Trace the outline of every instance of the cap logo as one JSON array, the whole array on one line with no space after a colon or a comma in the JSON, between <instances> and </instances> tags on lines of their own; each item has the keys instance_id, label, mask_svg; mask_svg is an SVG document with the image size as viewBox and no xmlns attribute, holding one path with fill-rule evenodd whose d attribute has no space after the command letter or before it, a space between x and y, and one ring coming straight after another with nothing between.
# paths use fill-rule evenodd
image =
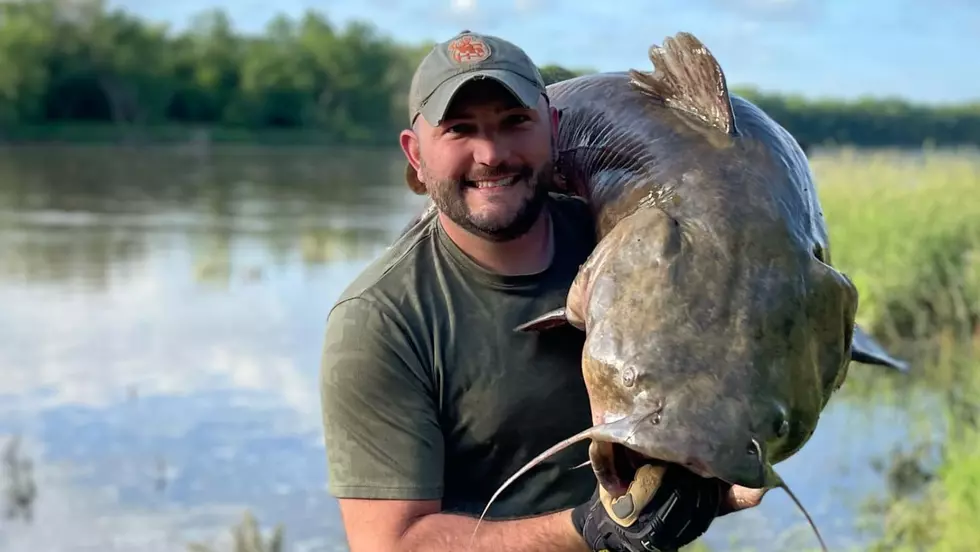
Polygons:
<instances>
[{"instance_id":1,"label":"cap logo","mask_svg":"<svg viewBox=\"0 0 980 552\"><path fill-rule=\"evenodd\" d=\"M451 58L458 64L479 62L487 59L491 55L490 47L482 40L478 38L470 36L466 36L452 40L448 46L448 52Z\"/></svg>"}]
</instances>

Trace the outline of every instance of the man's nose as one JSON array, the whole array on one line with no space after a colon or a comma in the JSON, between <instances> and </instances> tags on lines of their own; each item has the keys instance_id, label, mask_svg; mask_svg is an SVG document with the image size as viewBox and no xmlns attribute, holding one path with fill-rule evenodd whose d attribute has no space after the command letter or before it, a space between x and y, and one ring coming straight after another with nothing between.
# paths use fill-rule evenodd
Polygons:
<instances>
[{"instance_id":1,"label":"man's nose","mask_svg":"<svg viewBox=\"0 0 980 552\"><path fill-rule=\"evenodd\" d=\"M505 142L494 137L485 137L477 140L474 146L474 160L481 164L489 166L497 166L505 162L510 154L510 150Z\"/></svg>"}]
</instances>

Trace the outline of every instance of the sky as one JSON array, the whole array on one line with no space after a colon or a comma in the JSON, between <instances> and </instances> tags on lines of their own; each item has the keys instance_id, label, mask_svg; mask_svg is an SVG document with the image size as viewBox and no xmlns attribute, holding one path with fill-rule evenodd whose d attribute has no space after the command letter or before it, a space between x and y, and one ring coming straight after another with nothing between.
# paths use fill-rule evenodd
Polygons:
<instances>
[{"instance_id":1,"label":"sky","mask_svg":"<svg viewBox=\"0 0 980 552\"><path fill-rule=\"evenodd\" d=\"M464 28L494 34L517 43L540 65L551 63L600 70L649 69L648 47L681 30L697 35L720 61L731 86L753 85L763 90L815 97L855 98L863 96L900 97L917 102L936 103L980 101L980 72L976 57L980 49L980 3L975 0L622 0L611 1L501 0L276 0L112 0L108 3L156 21L167 21L178 29L186 26L194 14L209 8L223 8L241 32L261 32L268 21L278 12L297 17L310 8L321 12L338 25L352 20L371 21L379 31L400 41L445 40Z\"/></svg>"}]
</instances>

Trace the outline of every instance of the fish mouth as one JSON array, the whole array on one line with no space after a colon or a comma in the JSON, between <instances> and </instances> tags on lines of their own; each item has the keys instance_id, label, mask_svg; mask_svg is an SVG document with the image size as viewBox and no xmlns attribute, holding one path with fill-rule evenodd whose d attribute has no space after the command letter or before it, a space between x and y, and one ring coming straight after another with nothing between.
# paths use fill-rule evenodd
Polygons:
<instances>
[{"instance_id":1,"label":"fish mouth","mask_svg":"<svg viewBox=\"0 0 980 552\"><path fill-rule=\"evenodd\" d=\"M616 442L593 440L589 448L590 462L598 482L612 498L617 498L626 494L636 478L638 470L645 465L660 468L662 473L671 466L675 469L683 469L705 479L718 479L711 474L706 466L695 460L682 464L648 456L628 446Z\"/></svg>"}]
</instances>

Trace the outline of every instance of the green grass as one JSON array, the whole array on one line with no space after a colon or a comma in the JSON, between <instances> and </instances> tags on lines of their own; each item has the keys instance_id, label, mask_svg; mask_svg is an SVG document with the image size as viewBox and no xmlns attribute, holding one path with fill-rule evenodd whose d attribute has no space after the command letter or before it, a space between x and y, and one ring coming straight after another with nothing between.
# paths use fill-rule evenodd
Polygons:
<instances>
[{"instance_id":1,"label":"green grass","mask_svg":"<svg viewBox=\"0 0 980 552\"><path fill-rule=\"evenodd\" d=\"M876 335L890 343L915 343L946 338L967 339L976 332L980 316L980 157L926 152L922 154L880 153L860 154L845 149L839 153L815 158L813 167L830 232L832 262L855 282L861 297L858 320Z\"/></svg>"},{"instance_id":2,"label":"green grass","mask_svg":"<svg viewBox=\"0 0 980 552\"><path fill-rule=\"evenodd\" d=\"M976 551L980 539L980 444L980 430L977 425L977 415L980 411L980 381L978 357L974 354L970 357L960 359L960 368L970 375L960 380L961 395L969 398L968 411L960 407L948 408L946 432L948 436L939 447L941 461L936 469L924 470L931 478L923 485L900 491L894 490L873 506L878 517L876 521L880 536L870 549L875 552L932 550L942 552Z\"/></svg>"},{"instance_id":3,"label":"green grass","mask_svg":"<svg viewBox=\"0 0 980 552\"><path fill-rule=\"evenodd\" d=\"M877 539L872 550L925 550L948 551L973 550L980 546L980 400L980 155L954 155L928 151L904 155L898 152L860 153L844 150L815 158L812 163L831 236L832 262L854 280L861 296L858 321L889 346L914 361L912 384L868 370L852 369L845 390L882 400L882 394L904 387L903 393L921 392L923 387L942 399L945 421L944 440L929 432L920 436L914 433L908 448L936 449L940 458L936 467L907 456L896 456L887 468L892 490L870 510Z\"/></svg>"}]
</instances>

